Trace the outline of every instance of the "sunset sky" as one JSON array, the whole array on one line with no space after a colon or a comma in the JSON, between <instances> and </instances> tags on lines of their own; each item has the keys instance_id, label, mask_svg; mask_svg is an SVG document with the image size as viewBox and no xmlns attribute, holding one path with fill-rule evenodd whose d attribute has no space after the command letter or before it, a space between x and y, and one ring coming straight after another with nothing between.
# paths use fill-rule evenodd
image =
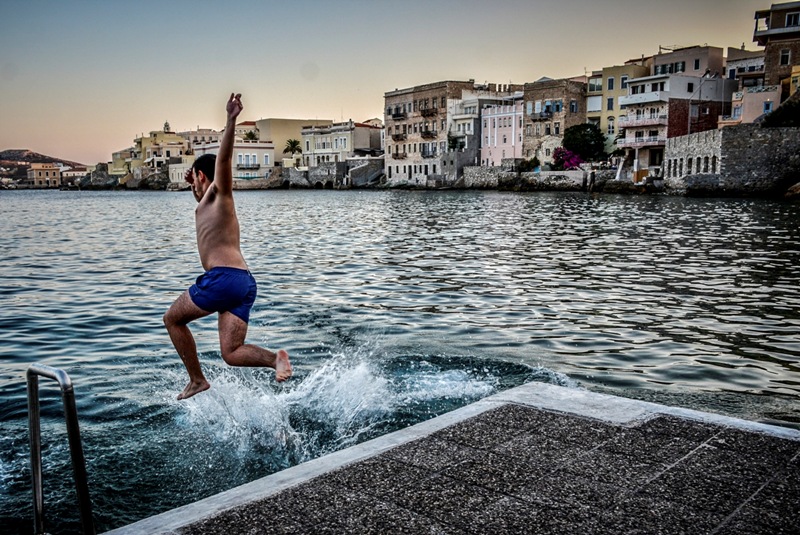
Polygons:
<instances>
[{"instance_id":1,"label":"sunset sky","mask_svg":"<svg viewBox=\"0 0 800 535\"><path fill-rule=\"evenodd\" d=\"M161 128L167 120L174 131L223 127L225 100L232 91L243 93L243 121L270 117L359 121L383 116L383 96L386 91L443 80L507 83L531 82L543 76L568 77L658 52L658 46L699 44L758 50L752 40L755 10L769 8L771 3L755 0L297 0L290 2L141 1L137 2L4 0L0 15L0 150L25 148L48 155L89 164L110 161L112 152L132 146L134 137Z\"/></svg>"}]
</instances>

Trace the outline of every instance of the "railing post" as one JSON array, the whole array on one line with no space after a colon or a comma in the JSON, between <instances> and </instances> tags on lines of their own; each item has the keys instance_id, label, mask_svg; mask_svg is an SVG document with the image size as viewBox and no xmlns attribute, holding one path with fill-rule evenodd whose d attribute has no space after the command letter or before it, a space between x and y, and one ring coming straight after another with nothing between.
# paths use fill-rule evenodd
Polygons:
<instances>
[{"instance_id":1,"label":"railing post","mask_svg":"<svg viewBox=\"0 0 800 535\"><path fill-rule=\"evenodd\" d=\"M39 403L38 380L39 375L56 380L59 384L61 390L70 451L80 515L84 535L95 535L85 462L80 435L73 385L70 378L63 370L39 364L29 366L27 373L30 442L31 446L31 462L33 486L34 512L34 529L36 535L44 533L41 446L40 408Z\"/></svg>"}]
</instances>

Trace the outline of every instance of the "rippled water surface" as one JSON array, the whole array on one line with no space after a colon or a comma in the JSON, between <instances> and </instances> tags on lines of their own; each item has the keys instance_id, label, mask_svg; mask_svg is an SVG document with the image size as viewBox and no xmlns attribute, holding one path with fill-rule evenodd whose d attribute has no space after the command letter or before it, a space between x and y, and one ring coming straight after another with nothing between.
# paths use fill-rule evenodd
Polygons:
<instances>
[{"instance_id":1,"label":"rippled water surface","mask_svg":"<svg viewBox=\"0 0 800 535\"><path fill-rule=\"evenodd\" d=\"M244 253L260 287L249 330L249 341L290 351L297 376L279 386L268 371L230 368L220 359L214 318L199 320L194 327L202 362L213 389L184 402L174 400L188 378L160 322L165 309L201 273L194 242L193 200L190 194L1 191L0 200L0 526L12 533L32 531L25 372L34 361L65 369L74 381L97 527L100 532L205 497L309 459L409 425L525 382L543 381L800 428L800 205L767 201L477 192L359 192L285 191L236 193ZM42 411L47 529L54 533L72 533L78 523L60 399L54 384L42 381Z\"/></svg>"}]
</instances>

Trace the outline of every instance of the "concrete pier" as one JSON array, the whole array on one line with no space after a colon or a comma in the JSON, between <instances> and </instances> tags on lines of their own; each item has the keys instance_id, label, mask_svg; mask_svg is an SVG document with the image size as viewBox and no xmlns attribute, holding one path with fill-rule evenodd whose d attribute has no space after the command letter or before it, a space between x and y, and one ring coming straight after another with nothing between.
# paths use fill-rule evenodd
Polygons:
<instances>
[{"instance_id":1,"label":"concrete pier","mask_svg":"<svg viewBox=\"0 0 800 535\"><path fill-rule=\"evenodd\" d=\"M351 533L367 534L420 533L564 534L569 533L620 534L692 533L766 535L800 533L800 431L540 383L531 383L490 397L434 419L294 467L200 501L112 531L114 535L170 533L178 534Z\"/></svg>"}]
</instances>

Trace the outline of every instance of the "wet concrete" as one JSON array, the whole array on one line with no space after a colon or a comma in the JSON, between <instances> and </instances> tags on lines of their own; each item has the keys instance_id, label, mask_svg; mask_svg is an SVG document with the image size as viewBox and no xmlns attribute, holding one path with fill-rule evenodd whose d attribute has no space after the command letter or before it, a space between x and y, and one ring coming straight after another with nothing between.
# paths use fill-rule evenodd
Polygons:
<instances>
[{"instance_id":1,"label":"wet concrete","mask_svg":"<svg viewBox=\"0 0 800 535\"><path fill-rule=\"evenodd\" d=\"M800 533L800 431L544 384L530 384L491 397L447 415L292 468L185 507L109 532L118 535L134 533L225 534L290 533L438 534L465 533L518 534L522 533L673 534L677 533L764 534Z\"/></svg>"}]
</instances>

